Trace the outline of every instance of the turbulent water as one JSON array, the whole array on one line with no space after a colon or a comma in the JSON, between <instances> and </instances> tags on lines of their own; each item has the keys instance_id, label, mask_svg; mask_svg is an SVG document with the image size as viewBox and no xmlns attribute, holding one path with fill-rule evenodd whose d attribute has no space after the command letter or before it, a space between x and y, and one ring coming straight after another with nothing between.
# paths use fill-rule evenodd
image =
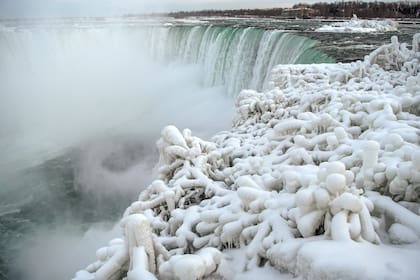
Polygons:
<instances>
[{"instance_id":1,"label":"turbulent water","mask_svg":"<svg viewBox=\"0 0 420 280\"><path fill-rule=\"evenodd\" d=\"M265 89L270 70L275 64L333 62L335 53L316 40L329 41L321 35L308 34L307 22L292 22L306 28L286 32L284 27L263 20L250 22L244 20L186 23L173 21L166 24L148 21L89 19L64 19L51 21L0 21L0 252L0 279L68 279L73 272L95 257L88 254L108 239L110 225L104 230L91 227L94 223L115 221L129 202L150 180L157 157L154 144L163 125L173 123L181 127L191 127L197 135L208 136L221 129L228 128L233 109L233 98L242 88ZM340 50L347 40L339 41L334 47Z\"/></svg>"}]
</instances>

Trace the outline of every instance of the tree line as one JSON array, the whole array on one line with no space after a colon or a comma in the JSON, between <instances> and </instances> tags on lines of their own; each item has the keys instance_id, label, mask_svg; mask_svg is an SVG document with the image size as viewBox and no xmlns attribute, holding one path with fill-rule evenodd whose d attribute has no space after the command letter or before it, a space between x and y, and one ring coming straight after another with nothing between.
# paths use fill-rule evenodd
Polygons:
<instances>
[{"instance_id":1,"label":"tree line","mask_svg":"<svg viewBox=\"0 0 420 280\"><path fill-rule=\"evenodd\" d=\"M269 9L243 9L221 10L213 10L213 9L197 11L182 11L169 13L166 15L177 18L181 18L189 16L202 16L206 17L213 16L227 16L231 17L244 16L262 16L275 17L282 14L283 8L273 8Z\"/></svg>"},{"instance_id":2,"label":"tree line","mask_svg":"<svg viewBox=\"0 0 420 280\"><path fill-rule=\"evenodd\" d=\"M325 2L310 4L297 4L292 7L295 9L309 9L313 10L312 16L325 17L351 17L354 13L359 17L368 18L419 18L420 14L420 1L388 2L367 2L355 1L341 2L337 1L332 3L325 3Z\"/></svg>"},{"instance_id":3,"label":"tree line","mask_svg":"<svg viewBox=\"0 0 420 280\"><path fill-rule=\"evenodd\" d=\"M337 1L332 3L322 2L311 4L302 3L296 4L291 8L252 9L215 10L189 11L182 11L169 13L166 15L177 18L181 18L191 16L227 16L231 17L248 16L264 17L287 18L312 18L316 17L327 18L351 17L355 13L358 17L365 18L420 18L420 1L382 2L377 1L373 2L349 1Z\"/></svg>"}]
</instances>

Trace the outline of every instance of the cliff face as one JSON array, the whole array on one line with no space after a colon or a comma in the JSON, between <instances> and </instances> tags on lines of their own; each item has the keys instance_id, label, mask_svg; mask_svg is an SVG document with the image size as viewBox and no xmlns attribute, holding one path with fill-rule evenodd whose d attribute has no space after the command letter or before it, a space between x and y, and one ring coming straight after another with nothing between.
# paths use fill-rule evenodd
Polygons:
<instances>
[{"instance_id":1,"label":"cliff face","mask_svg":"<svg viewBox=\"0 0 420 280\"><path fill-rule=\"evenodd\" d=\"M229 278L235 268L237 272L271 266L310 279L374 279L393 278L416 279L416 261L420 256L418 244L420 235L420 152L419 148L420 80L419 54L420 34L416 34L410 49L393 38L391 44L383 46L361 61L349 64L279 65L273 69L270 81L271 90L262 93L251 90L243 90L236 100L237 112L232 129L215 135L210 143L193 136L190 130L179 131L175 126L165 126L157 143L160 153L159 176L125 212L121 224L123 237L110 241L108 246L97 250L98 260L76 274L75 279L199 279L211 275ZM228 267L236 265L230 254L232 248L240 249L245 257L239 268Z\"/></svg>"}]
</instances>

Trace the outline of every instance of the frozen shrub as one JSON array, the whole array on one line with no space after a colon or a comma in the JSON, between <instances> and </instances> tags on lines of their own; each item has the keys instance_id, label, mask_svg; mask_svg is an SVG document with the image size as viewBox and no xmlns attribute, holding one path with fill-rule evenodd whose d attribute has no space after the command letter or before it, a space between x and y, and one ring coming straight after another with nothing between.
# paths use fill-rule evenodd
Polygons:
<instances>
[{"instance_id":1,"label":"frozen shrub","mask_svg":"<svg viewBox=\"0 0 420 280\"><path fill-rule=\"evenodd\" d=\"M246 259L246 268L250 269L268 262L279 269L314 278L325 278L329 271L318 271L310 266L316 249L331 248L324 244L343 244L344 248L358 248L383 242L402 244L417 242L420 235L420 221L418 209L420 201L419 103L420 85L418 64L420 35L415 35L412 51L393 37L391 44L379 48L361 62L346 64L314 65L280 65L274 68L270 83L273 89L263 93L247 90L241 93L236 101L237 111L232 129L215 135L211 142L194 137L189 129L180 132L174 125L165 127L157 144L160 154L158 178L151 183L127 209L121 222L122 238L111 241L108 246L97 250L97 261L77 273L75 279L201 279L214 273L223 259L223 250L230 248L243 248ZM352 277L343 268L334 276L347 278Z\"/></svg>"}]
</instances>

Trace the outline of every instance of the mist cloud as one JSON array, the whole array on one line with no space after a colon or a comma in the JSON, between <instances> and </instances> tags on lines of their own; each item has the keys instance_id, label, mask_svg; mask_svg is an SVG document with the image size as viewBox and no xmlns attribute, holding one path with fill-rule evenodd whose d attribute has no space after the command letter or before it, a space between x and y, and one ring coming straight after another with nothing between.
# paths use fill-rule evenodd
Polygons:
<instances>
[{"instance_id":1,"label":"mist cloud","mask_svg":"<svg viewBox=\"0 0 420 280\"><path fill-rule=\"evenodd\" d=\"M1 31L0 44L0 162L0 174L7 168L23 169L43 163L47 159L64 154L70 148L77 147L80 154L71 166L75 169L74 184L82 198L86 194L89 199L85 206L90 214L109 206L107 198L124 199L124 206L129 206L129 197L133 201L140 191L150 183L157 156L155 144L164 125L176 124L180 129L190 127L195 135L208 137L217 131L229 127L233 109L233 99L223 96L223 88L203 88L200 82L202 73L199 65L184 65L177 63L158 63L151 57L145 44L149 39L142 28L119 27L95 28L95 26L81 27L83 21L63 27L32 27L17 31ZM85 236L81 222L84 213L82 209L74 209L77 214L57 213L53 225L37 230L29 236L29 243L24 243L17 269L31 276L25 279L60 279L73 273L89 260L76 256L84 256L87 251L94 253L99 245L105 245L103 240L109 240L107 233L100 233L95 242ZM48 178L39 178L40 191L51 192L40 195L55 197L53 192L61 192L64 187L50 188ZM66 200L66 195L60 193L57 197ZM59 183L70 178L57 178Z\"/></svg>"},{"instance_id":2,"label":"mist cloud","mask_svg":"<svg viewBox=\"0 0 420 280\"><path fill-rule=\"evenodd\" d=\"M261 8L285 6L289 6L298 0L287 0L283 1L267 0L258 1L250 0L88 0L2 0L0 3L0 17L40 17L59 16L111 16L127 14L162 12L184 10L219 9L250 8ZM309 0L308 2L312 2L315 0Z\"/></svg>"},{"instance_id":3,"label":"mist cloud","mask_svg":"<svg viewBox=\"0 0 420 280\"><path fill-rule=\"evenodd\" d=\"M91 29L87 30L74 28L73 30L32 30L25 33L5 33L0 59L3 63L0 67L0 105L5 109L0 112L0 136L0 149L5 149L0 165L23 158L29 161L34 158L50 157L70 147L95 138L106 138L111 134L135 133L141 143L141 137L154 137L155 142L162 127L168 124L178 125L182 128L189 127L207 133L229 126L233 101L223 96L220 89L213 88L203 89L200 83L200 72L195 65L160 64L154 63L142 46L146 40L140 30L113 30Z\"/></svg>"},{"instance_id":4,"label":"mist cloud","mask_svg":"<svg viewBox=\"0 0 420 280\"><path fill-rule=\"evenodd\" d=\"M17 260L16 266L18 266L19 274L18 278L23 279L39 280L54 279L71 279L75 274L75 272L85 267L87 263L93 262L96 258L95 253L97 249L107 244L109 240L121 236L119 224L112 227L108 225L97 225L93 226L86 232L81 231L78 227L71 224L65 224L53 229L40 228L35 232L31 234L23 244L23 249Z\"/></svg>"}]
</instances>

